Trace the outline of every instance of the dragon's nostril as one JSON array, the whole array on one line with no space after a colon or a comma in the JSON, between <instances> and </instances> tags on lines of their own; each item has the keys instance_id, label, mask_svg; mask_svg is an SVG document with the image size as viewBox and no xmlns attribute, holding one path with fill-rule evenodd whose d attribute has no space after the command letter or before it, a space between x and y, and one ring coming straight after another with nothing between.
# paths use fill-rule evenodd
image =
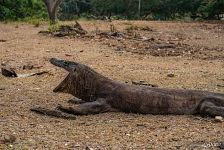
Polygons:
<instances>
[{"instance_id":1,"label":"dragon's nostril","mask_svg":"<svg viewBox=\"0 0 224 150\"><path fill-rule=\"evenodd\" d=\"M67 66L70 64L68 62L64 62L64 65Z\"/></svg>"}]
</instances>

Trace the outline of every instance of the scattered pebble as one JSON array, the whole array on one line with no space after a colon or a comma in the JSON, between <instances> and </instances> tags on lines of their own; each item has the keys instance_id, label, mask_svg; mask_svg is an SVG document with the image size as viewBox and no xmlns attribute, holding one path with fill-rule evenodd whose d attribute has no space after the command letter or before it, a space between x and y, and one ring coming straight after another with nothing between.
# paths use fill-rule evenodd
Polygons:
<instances>
[{"instance_id":1,"label":"scattered pebble","mask_svg":"<svg viewBox=\"0 0 224 150\"><path fill-rule=\"evenodd\" d=\"M65 54L65 56L73 56L70 54Z\"/></svg>"},{"instance_id":2,"label":"scattered pebble","mask_svg":"<svg viewBox=\"0 0 224 150\"><path fill-rule=\"evenodd\" d=\"M224 87L224 85L217 84L219 85L216 86L220 87Z\"/></svg>"},{"instance_id":3,"label":"scattered pebble","mask_svg":"<svg viewBox=\"0 0 224 150\"><path fill-rule=\"evenodd\" d=\"M14 146L12 144L8 144L10 145L8 146L12 148Z\"/></svg>"},{"instance_id":4,"label":"scattered pebble","mask_svg":"<svg viewBox=\"0 0 224 150\"><path fill-rule=\"evenodd\" d=\"M222 149L224 149L224 141L222 142L220 142L219 148Z\"/></svg>"},{"instance_id":5,"label":"scattered pebble","mask_svg":"<svg viewBox=\"0 0 224 150\"><path fill-rule=\"evenodd\" d=\"M29 65L25 65L21 68L24 70L31 70L35 67L32 65L31 65L27 64Z\"/></svg>"},{"instance_id":6,"label":"scattered pebble","mask_svg":"<svg viewBox=\"0 0 224 150\"><path fill-rule=\"evenodd\" d=\"M6 42L8 40L0 39L0 42Z\"/></svg>"},{"instance_id":7,"label":"scattered pebble","mask_svg":"<svg viewBox=\"0 0 224 150\"><path fill-rule=\"evenodd\" d=\"M13 135L5 135L3 141L3 143L14 143L16 141L16 137Z\"/></svg>"},{"instance_id":8,"label":"scattered pebble","mask_svg":"<svg viewBox=\"0 0 224 150\"><path fill-rule=\"evenodd\" d=\"M179 141L179 139L174 137L175 138L171 138L172 141Z\"/></svg>"},{"instance_id":9,"label":"scattered pebble","mask_svg":"<svg viewBox=\"0 0 224 150\"><path fill-rule=\"evenodd\" d=\"M167 77L174 77L175 75L171 73L172 74L167 74Z\"/></svg>"},{"instance_id":10,"label":"scattered pebble","mask_svg":"<svg viewBox=\"0 0 224 150\"><path fill-rule=\"evenodd\" d=\"M74 147L80 147L82 145L78 144L75 144Z\"/></svg>"},{"instance_id":11,"label":"scattered pebble","mask_svg":"<svg viewBox=\"0 0 224 150\"><path fill-rule=\"evenodd\" d=\"M216 116L215 118L215 122L223 122L223 117L221 116Z\"/></svg>"},{"instance_id":12,"label":"scattered pebble","mask_svg":"<svg viewBox=\"0 0 224 150\"><path fill-rule=\"evenodd\" d=\"M140 123L135 126L140 127L146 127L148 126L144 124L140 124Z\"/></svg>"},{"instance_id":13,"label":"scattered pebble","mask_svg":"<svg viewBox=\"0 0 224 150\"><path fill-rule=\"evenodd\" d=\"M87 146L86 145L86 150L96 150L92 148L91 148Z\"/></svg>"}]
</instances>

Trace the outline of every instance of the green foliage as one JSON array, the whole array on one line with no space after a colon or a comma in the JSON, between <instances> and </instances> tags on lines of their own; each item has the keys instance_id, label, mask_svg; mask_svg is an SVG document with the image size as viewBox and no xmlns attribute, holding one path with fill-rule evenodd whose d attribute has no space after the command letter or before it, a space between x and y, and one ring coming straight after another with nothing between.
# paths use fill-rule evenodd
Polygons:
<instances>
[{"instance_id":1,"label":"green foliage","mask_svg":"<svg viewBox=\"0 0 224 150\"><path fill-rule=\"evenodd\" d=\"M193 19L220 19L221 15L224 14L224 0L62 0L62 2L59 9L58 18L62 20L70 20L77 19L81 18L82 20L99 19L139 19L139 13L140 11L140 19L153 20L166 20ZM30 22L36 26L44 19L48 18L47 13L46 7L43 2L43 0L0 0L0 20L24 20ZM139 3L141 1L141 6L139 11Z\"/></svg>"},{"instance_id":2,"label":"green foliage","mask_svg":"<svg viewBox=\"0 0 224 150\"><path fill-rule=\"evenodd\" d=\"M128 33L132 33L134 29L134 26L133 25L129 25L125 27L125 29Z\"/></svg>"},{"instance_id":3,"label":"green foliage","mask_svg":"<svg viewBox=\"0 0 224 150\"><path fill-rule=\"evenodd\" d=\"M60 25L58 24L51 24L50 26L49 24L48 31L52 33L58 31L60 27Z\"/></svg>"},{"instance_id":4,"label":"green foliage","mask_svg":"<svg viewBox=\"0 0 224 150\"><path fill-rule=\"evenodd\" d=\"M224 14L224 0L204 0L201 4L199 8L198 9L199 13L200 12L202 18L205 19L220 19L219 16L220 14Z\"/></svg>"},{"instance_id":5,"label":"green foliage","mask_svg":"<svg viewBox=\"0 0 224 150\"><path fill-rule=\"evenodd\" d=\"M46 20L41 18L38 18L34 16L35 17L26 17L23 19L19 19L19 21L23 21L29 23L29 24L33 24L35 27L39 27L39 25L44 23Z\"/></svg>"},{"instance_id":6,"label":"green foliage","mask_svg":"<svg viewBox=\"0 0 224 150\"><path fill-rule=\"evenodd\" d=\"M25 18L47 18L47 14L46 9L42 1L43 0L2 0L4 1L0 1L0 20L21 20Z\"/></svg>"},{"instance_id":7,"label":"green foliage","mask_svg":"<svg viewBox=\"0 0 224 150\"><path fill-rule=\"evenodd\" d=\"M91 14L88 16L96 16L96 18L102 19L106 17L110 19L138 19L139 12L138 7L139 1L141 1L141 7L140 13L141 19L154 20L164 20L183 19L188 18L188 21L190 18L195 19L199 18L206 19L220 19L219 15L223 13L224 9L224 0L112 0L114 1L108 0L64 0L61 6L60 13L61 19L73 19L82 16L82 13Z\"/></svg>"},{"instance_id":8,"label":"green foliage","mask_svg":"<svg viewBox=\"0 0 224 150\"><path fill-rule=\"evenodd\" d=\"M59 19L65 20L69 20L78 19L79 17L86 18L84 17L88 18L91 18L91 16L87 14L89 13L91 8L90 1L86 0L63 0L60 6L59 13Z\"/></svg>"}]
</instances>

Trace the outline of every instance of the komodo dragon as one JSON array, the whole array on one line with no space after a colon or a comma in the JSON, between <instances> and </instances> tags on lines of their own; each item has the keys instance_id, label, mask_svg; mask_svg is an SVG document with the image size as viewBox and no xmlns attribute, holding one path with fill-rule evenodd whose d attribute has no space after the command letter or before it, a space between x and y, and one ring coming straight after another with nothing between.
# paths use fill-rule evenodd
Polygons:
<instances>
[{"instance_id":1,"label":"komodo dragon","mask_svg":"<svg viewBox=\"0 0 224 150\"><path fill-rule=\"evenodd\" d=\"M80 99L73 101L77 104L73 107L65 107L60 105L53 110L48 109L41 107L33 107L31 110L42 114L67 118L75 118L75 115L80 115L97 114L99 113L116 111L129 113L150 114L158 115L159 114L165 115L169 114L178 115L191 115L198 114L202 116L220 116L224 117L224 94L204 91L194 90L169 89L163 88L156 88L144 86L132 85L116 82L96 72L88 66L75 62L51 58L50 61L53 65L63 68L69 72L68 76L52 91L72 94L72 95Z\"/></svg>"}]
</instances>

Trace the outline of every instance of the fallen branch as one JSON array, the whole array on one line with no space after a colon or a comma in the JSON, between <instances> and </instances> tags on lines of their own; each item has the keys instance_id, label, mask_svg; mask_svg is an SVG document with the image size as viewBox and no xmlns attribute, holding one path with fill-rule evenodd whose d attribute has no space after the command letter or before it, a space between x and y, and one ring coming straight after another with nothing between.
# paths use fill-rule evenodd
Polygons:
<instances>
[{"instance_id":1,"label":"fallen branch","mask_svg":"<svg viewBox=\"0 0 224 150\"><path fill-rule=\"evenodd\" d=\"M22 74L18 74L11 68L1 68L1 72L3 76L8 77L16 77L20 78L29 77L37 75L42 75L43 74L50 73L47 71L43 71L35 73Z\"/></svg>"},{"instance_id":2,"label":"fallen branch","mask_svg":"<svg viewBox=\"0 0 224 150\"><path fill-rule=\"evenodd\" d=\"M43 71L41 72L34 73L26 74L18 74L18 76L16 77L20 78L29 77L37 75L40 75L45 74L50 72L47 71Z\"/></svg>"}]
</instances>

